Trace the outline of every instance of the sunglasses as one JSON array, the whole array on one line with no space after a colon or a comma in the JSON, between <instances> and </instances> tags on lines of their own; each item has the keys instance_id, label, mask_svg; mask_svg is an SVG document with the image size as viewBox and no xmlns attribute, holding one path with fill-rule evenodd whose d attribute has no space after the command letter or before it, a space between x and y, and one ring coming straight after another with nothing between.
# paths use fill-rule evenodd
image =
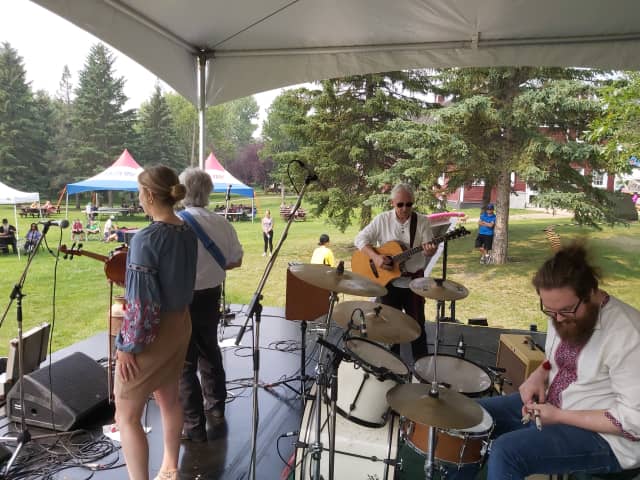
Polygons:
<instances>
[{"instance_id":1,"label":"sunglasses","mask_svg":"<svg viewBox=\"0 0 640 480\"><path fill-rule=\"evenodd\" d=\"M414 203L412 202L400 202L396 203L396 205L397 208L402 208L406 206L407 208L411 208L412 207Z\"/></svg>"},{"instance_id":2,"label":"sunglasses","mask_svg":"<svg viewBox=\"0 0 640 480\"><path fill-rule=\"evenodd\" d=\"M546 309L542 303L542 300L540 300L540 310L546 315L552 319L557 321L558 314L565 318L576 318L576 313L583 301L581 298L576 305L572 309L568 310L554 311Z\"/></svg>"}]
</instances>

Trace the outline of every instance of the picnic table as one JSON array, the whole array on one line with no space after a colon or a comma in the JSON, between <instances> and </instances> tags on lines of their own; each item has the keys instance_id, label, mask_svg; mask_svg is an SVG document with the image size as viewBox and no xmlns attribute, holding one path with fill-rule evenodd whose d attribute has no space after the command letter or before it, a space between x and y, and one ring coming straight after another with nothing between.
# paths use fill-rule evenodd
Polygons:
<instances>
[{"instance_id":1,"label":"picnic table","mask_svg":"<svg viewBox=\"0 0 640 480\"><path fill-rule=\"evenodd\" d=\"M131 209L123 207L115 208L117 207L99 207L97 211L92 212L100 217L103 216L127 216L132 214Z\"/></svg>"},{"instance_id":2,"label":"picnic table","mask_svg":"<svg viewBox=\"0 0 640 480\"><path fill-rule=\"evenodd\" d=\"M25 207L21 207L19 214L22 218L31 217L49 217L51 212L48 209L40 207L41 208Z\"/></svg>"}]
</instances>

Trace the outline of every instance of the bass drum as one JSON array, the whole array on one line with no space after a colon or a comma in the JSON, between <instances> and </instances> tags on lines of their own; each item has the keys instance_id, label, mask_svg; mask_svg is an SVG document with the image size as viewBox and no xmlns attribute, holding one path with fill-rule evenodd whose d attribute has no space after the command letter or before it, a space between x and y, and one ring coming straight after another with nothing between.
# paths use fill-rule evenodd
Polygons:
<instances>
[{"instance_id":1,"label":"bass drum","mask_svg":"<svg viewBox=\"0 0 640 480\"><path fill-rule=\"evenodd\" d=\"M336 424L334 467L334 477L338 480L391 480L395 478L399 434L399 421L395 414L384 428L368 428L357 424L337 415ZM311 447L316 440L316 423L315 400L307 400L299 435L299 440L295 458L295 479L302 480L313 478L314 468L311 451ZM320 461L320 473L324 479L329 479L329 424L328 405L323 403L319 406L321 410L321 435L322 451Z\"/></svg>"},{"instance_id":2,"label":"bass drum","mask_svg":"<svg viewBox=\"0 0 640 480\"><path fill-rule=\"evenodd\" d=\"M437 377L438 383L442 384L451 389L470 397L479 397L484 396L488 393L492 386L492 381L489 375L483 368L468 360L450 355L438 354L437 359ZM429 384L432 383L434 375L433 355L428 355L417 360L414 366L414 375L420 382Z\"/></svg>"}]
</instances>

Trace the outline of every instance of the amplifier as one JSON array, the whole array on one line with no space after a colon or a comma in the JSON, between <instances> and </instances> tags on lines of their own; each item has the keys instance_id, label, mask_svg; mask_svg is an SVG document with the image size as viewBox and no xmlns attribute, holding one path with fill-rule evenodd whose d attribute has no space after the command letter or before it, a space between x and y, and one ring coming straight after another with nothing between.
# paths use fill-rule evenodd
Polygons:
<instances>
[{"instance_id":1,"label":"amplifier","mask_svg":"<svg viewBox=\"0 0 640 480\"><path fill-rule=\"evenodd\" d=\"M288 320L299 320L312 321L319 317L327 314L329 309L329 301L330 291L312 285L300 279L291 273L290 269L287 269L286 283L286 294L285 317Z\"/></svg>"},{"instance_id":2,"label":"amplifier","mask_svg":"<svg viewBox=\"0 0 640 480\"><path fill-rule=\"evenodd\" d=\"M545 359L545 354L534 343L530 336L526 335L512 334L500 334L496 365L507 370L503 375L511 384L505 382L503 388L503 393L508 394L517 391L519 387L528 377Z\"/></svg>"}]
</instances>

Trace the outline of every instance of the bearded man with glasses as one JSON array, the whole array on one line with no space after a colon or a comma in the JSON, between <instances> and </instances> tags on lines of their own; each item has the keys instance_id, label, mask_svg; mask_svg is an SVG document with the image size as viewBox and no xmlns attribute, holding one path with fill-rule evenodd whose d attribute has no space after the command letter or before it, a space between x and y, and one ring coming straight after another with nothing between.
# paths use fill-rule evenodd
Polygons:
<instances>
[{"instance_id":1,"label":"bearded man with glasses","mask_svg":"<svg viewBox=\"0 0 640 480\"><path fill-rule=\"evenodd\" d=\"M493 417L495 424L488 462L488 479L509 478L520 479L532 474L607 473L640 467L640 338L640 312L599 288L600 273L587 259L587 252L583 245L575 243L561 249L538 270L532 281L540 298L540 309L549 319L546 343L546 359L519 388L519 394L483 399L479 402ZM451 478L474 478L455 474Z\"/></svg>"},{"instance_id":2,"label":"bearded man with glasses","mask_svg":"<svg viewBox=\"0 0 640 480\"><path fill-rule=\"evenodd\" d=\"M425 327L424 298L413 293L409 288L409 284L412 279L422 277L427 261L436 251L436 247L430 243L433 238L432 228L428 218L413 211L415 197L413 188L407 184L398 184L393 189L390 197L393 209L379 214L355 237L354 244L359 250L370 258L378 269L391 270L393 265L390 257L379 253L375 248L391 241L396 241L407 247L422 246L422 252L412 256L404 263L405 271L402 275L386 285L388 291L387 295L379 299L380 303L402 310L417 321L421 332L419 337L411 343L414 361L427 355ZM392 351L399 353L399 345L393 345Z\"/></svg>"}]
</instances>

